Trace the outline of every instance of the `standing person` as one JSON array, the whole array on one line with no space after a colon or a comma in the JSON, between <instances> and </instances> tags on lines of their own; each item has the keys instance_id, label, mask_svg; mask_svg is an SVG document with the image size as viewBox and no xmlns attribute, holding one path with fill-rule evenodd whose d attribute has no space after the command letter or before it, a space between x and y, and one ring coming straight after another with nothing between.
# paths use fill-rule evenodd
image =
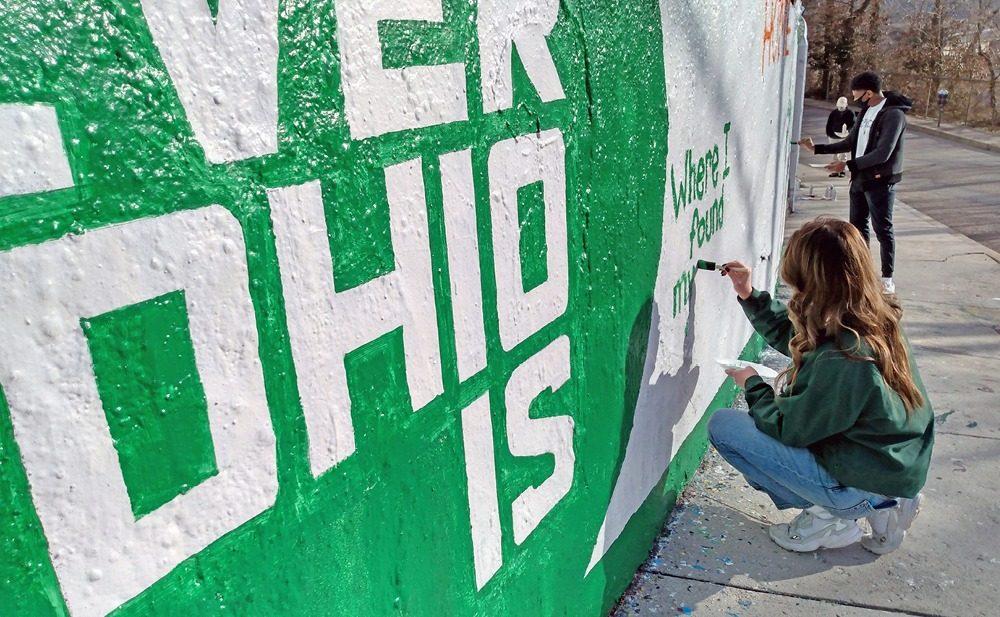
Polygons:
<instances>
[{"instance_id":1,"label":"standing person","mask_svg":"<svg viewBox=\"0 0 1000 617\"><path fill-rule=\"evenodd\" d=\"M851 161L830 163L826 169L838 173L847 169L851 171L850 193L850 221L858 228L866 242L870 241L869 218L880 245L882 284L884 293L896 293L893 279L895 248L892 216L896 184L902 179L904 134L907 122L905 115L912 107L912 100L894 92L882 92L881 78L875 72L863 72L853 78L850 86L854 101L862 105L862 115L846 139L829 145L815 144L811 138L804 138L798 144L817 154L853 153Z\"/></svg>"},{"instance_id":2,"label":"standing person","mask_svg":"<svg viewBox=\"0 0 1000 617\"><path fill-rule=\"evenodd\" d=\"M856 121L856 116L853 110L848 109L848 102L846 97L839 97L836 103L836 108L832 110L828 118L825 130L828 139L828 143L833 143L844 139L848 136ZM830 173L829 177L844 177L846 172L842 170L838 172L836 171ZM836 155L836 160L843 162L847 160L847 153L841 153Z\"/></svg>"},{"instance_id":3,"label":"standing person","mask_svg":"<svg viewBox=\"0 0 1000 617\"><path fill-rule=\"evenodd\" d=\"M786 550L802 552L843 547L860 540L864 548L881 555L898 549L920 508L934 441L934 414L900 325L902 312L894 297L882 293L870 253L857 229L846 221L821 217L807 223L790 238L781 263L781 277L793 291L787 306L752 288L750 268L739 262L726 263L721 274L730 278L740 304L755 329L774 349L793 358L790 368L778 378L784 385L777 390L763 381L751 367L726 371L745 392L750 413L727 408L715 412L708 425L709 439L721 455L745 476L750 486L767 494L779 509L798 508L803 510L790 524L774 524L767 530L772 540ZM865 537L856 520L867 517L872 533Z\"/></svg>"}]
</instances>

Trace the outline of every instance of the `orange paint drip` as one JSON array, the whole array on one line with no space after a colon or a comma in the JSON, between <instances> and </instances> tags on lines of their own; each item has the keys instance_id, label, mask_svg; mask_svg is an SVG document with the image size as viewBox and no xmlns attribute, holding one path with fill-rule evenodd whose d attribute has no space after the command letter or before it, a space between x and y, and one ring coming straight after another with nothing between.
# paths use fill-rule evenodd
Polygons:
<instances>
[{"instance_id":1,"label":"orange paint drip","mask_svg":"<svg viewBox=\"0 0 1000 617\"><path fill-rule=\"evenodd\" d=\"M762 40L761 70L763 75L765 67L774 64L781 58L788 55L787 42L787 37L791 32L791 28L788 24L788 16L789 0L765 0L765 10Z\"/></svg>"}]
</instances>

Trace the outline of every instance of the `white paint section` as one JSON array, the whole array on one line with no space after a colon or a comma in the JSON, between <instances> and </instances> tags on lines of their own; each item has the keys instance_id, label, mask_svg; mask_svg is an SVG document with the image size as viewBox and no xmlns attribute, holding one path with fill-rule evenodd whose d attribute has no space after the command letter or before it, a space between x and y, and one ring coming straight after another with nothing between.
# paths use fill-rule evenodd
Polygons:
<instances>
[{"instance_id":1,"label":"white paint section","mask_svg":"<svg viewBox=\"0 0 1000 617\"><path fill-rule=\"evenodd\" d=\"M780 212L784 212L790 118L786 114L795 71L783 71L783 62L762 68L760 52L765 3L741 0L735 5L719 0L692 3L679 0L660 0L670 127L661 255L654 294L650 330L639 395L625 453L604 520L598 532L587 573L598 564L661 479L674 455L699 421L727 376L714 363L716 357L736 357L754 332L732 295L731 285L721 285L704 272L696 274L691 304L673 316L673 286L698 257L720 262L738 258L753 265L755 287L772 288L778 259L761 261L759 257L775 255L782 242ZM686 149L691 148L697 158L716 143L724 150L723 125L732 122L728 143L730 174L725 180L725 225L689 259L692 212L697 206L703 215L712 200L689 206L675 219L670 181L671 166L681 173ZM720 74L704 79L704 66L718 67ZM698 37L690 37L691 24L705 24ZM738 16L727 20L718 19L719 14ZM762 175L761 169L778 171Z\"/></svg>"},{"instance_id":2,"label":"white paint section","mask_svg":"<svg viewBox=\"0 0 1000 617\"><path fill-rule=\"evenodd\" d=\"M232 162L278 152L277 123L278 0L219 0L217 19L213 20L206 0L140 0L153 38L176 90L196 138L203 148L210 163Z\"/></svg>"},{"instance_id":3,"label":"white paint section","mask_svg":"<svg viewBox=\"0 0 1000 617\"><path fill-rule=\"evenodd\" d=\"M378 22L386 20L402 20L443 22L442 0L336 0L337 31L346 114L352 139L362 139L402 130L429 126L467 119L465 66L461 63L383 69L382 47L378 32Z\"/></svg>"},{"instance_id":4,"label":"white paint section","mask_svg":"<svg viewBox=\"0 0 1000 617\"><path fill-rule=\"evenodd\" d=\"M474 566L477 590L481 590L502 566L502 542L494 452L493 428L488 394L484 394L462 411L462 428L470 513L470 523L474 557Z\"/></svg>"},{"instance_id":5,"label":"white paint section","mask_svg":"<svg viewBox=\"0 0 1000 617\"><path fill-rule=\"evenodd\" d=\"M319 181L268 191L298 388L308 433L311 471L317 477L352 454L356 448L344 359L349 352L402 326L407 381L414 411L423 407L443 391L423 181L420 158L385 168L391 236L395 260L395 271L353 288L337 292L321 189Z\"/></svg>"},{"instance_id":6,"label":"white paint section","mask_svg":"<svg viewBox=\"0 0 1000 617\"><path fill-rule=\"evenodd\" d=\"M537 487L529 487L515 499L512 506L515 543L520 544L531 534L541 521L569 491L573 483L575 456L573 445L574 419L568 415L539 418L530 418L529 411L532 401L546 389L557 390L570 379L570 342L568 336L561 336L513 370L505 391L507 415L506 429L511 454L516 457L529 457L551 454L555 461L553 474Z\"/></svg>"},{"instance_id":7,"label":"white paint section","mask_svg":"<svg viewBox=\"0 0 1000 617\"><path fill-rule=\"evenodd\" d=\"M546 102L566 98L546 39L557 21L559 6L558 0L480 0L478 7L477 29L479 42L482 82L483 112L488 113L510 108L513 104L512 51L515 45L524 69L542 101Z\"/></svg>"},{"instance_id":8,"label":"white paint section","mask_svg":"<svg viewBox=\"0 0 1000 617\"><path fill-rule=\"evenodd\" d=\"M568 305L569 289L566 202L565 147L561 131L552 129L499 142L491 149L488 160L492 230L500 337L503 348L509 351L564 313ZM530 291L524 290L520 254L520 226L517 201L517 189L539 181L543 181L547 280Z\"/></svg>"},{"instance_id":9,"label":"white paint section","mask_svg":"<svg viewBox=\"0 0 1000 617\"><path fill-rule=\"evenodd\" d=\"M445 154L440 157L446 242L449 268L459 378L462 382L485 368L487 363L479 248L471 150L467 149Z\"/></svg>"},{"instance_id":10,"label":"white paint section","mask_svg":"<svg viewBox=\"0 0 1000 617\"><path fill-rule=\"evenodd\" d=\"M354 453L356 447L343 357L347 350L336 335L336 326L358 318L354 313L340 313L345 307L337 301L333 275L332 257L320 182L315 181L302 185L269 190L268 194L285 303L285 308L299 395L306 423L312 474L317 476Z\"/></svg>"},{"instance_id":11,"label":"white paint section","mask_svg":"<svg viewBox=\"0 0 1000 617\"><path fill-rule=\"evenodd\" d=\"M54 107L42 104L0 104L0 156L0 197L61 189L73 186L73 181Z\"/></svg>"},{"instance_id":12,"label":"white paint section","mask_svg":"<svg viewBox=\"0 0 1000 617\"><path fill-rule=\"evenodd\" d=\"M0 354L0 378L9 406L15 435L60 586L70 612L78 616L104 615L155 582L184 560L271 506L277 493L275 445L265 394L254 312L249 293L246 253L240 224L219 205L111 227L0 253L0 348L18 352ZM205 393L218 474L135 521L98 391L88 344L79 321L178 290L184 290L197 368Z\"/></svg>"}]
</instances>

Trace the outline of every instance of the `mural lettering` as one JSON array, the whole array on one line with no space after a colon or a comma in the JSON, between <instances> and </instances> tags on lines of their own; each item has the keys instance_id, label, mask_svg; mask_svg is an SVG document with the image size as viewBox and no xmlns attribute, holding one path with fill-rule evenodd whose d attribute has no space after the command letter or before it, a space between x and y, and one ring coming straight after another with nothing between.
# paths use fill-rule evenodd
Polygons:
<instances>
[{"instance_id":1,"label":"mural lettering","mask_svg":"<svg viewBox=\"0 0 1000 617\"><path fill-rule=\"evenodd\" d=\"M787 94L790 75L779 56L757 76L761 24L793 19L756 0L740 0L722 20L716 7L672 0L511 0L67 0L58 5L24 0L0 5L0 425L1 612L22 615L451 615L606 614L634 572L704 439L695 429L714 398L732 396L713 358L752 352L749 328L719 290L695 284L693 259L770 254L779 241L785 178L754 173L753 168L787 169ZM761 267L755 285L768 286L773 268Z\"/></svg>"},{"instance_id":2,"label":"mural lettering","mask_svg":"<svg viewBox=\"0 0 1000 617\"><path fill-rule=\"evenodd\" d=\"M102 614L144 589L184 559L273 504L277 483L274 453L246 283L247 261L223 268L220 259L244 255L238 224L223 211L212 208L144 220L85 234L83 244L70 237L0 254L0 270L13 284L4 298L5 315L23 327L5 329L7 348L29 345L34 373L23 375L23 355L2 379L38 508L67 603L74 612ZM310 468L316 478L353 454L357 449L345 360L350 351L400 328L402 332L408 392L415 412L444 392L423 171L420 157L384 167L393 267L389 273L344 290L335 271L322 188L319 180L267 190L298 386L308 438ZM218 469L206 479L146 513L137 504L142 491L129 491L103 421L109 402L95 391L89 351L80 351L87 319L175 289L181 291L191 327L198 377L205 385L212 432L207 443ZM277 152L277 2L224 0L216 17L201 0L172 3L144 0L142 6L157 46L207 160L220 164ZM568 295L565 152L561 131L553 129L497 142L490 150L488 166L500 341L510 351L566 311ZM441 2L377 3L337 2L345 103L352 139L466 119L464 64L383 69L377 23L390 19L441 21ZM573 480L573 421L569 416L531 419L527 407L544 387L557 389L570 378L569 340L565 335L514 371L506 388L509 445L514 456L554 455L557 463L552 476L538 487L528 487L513 503L515 540L519 545L569 490ZM465 379L486 366L482 295L479 262L470 149L439 155L446 218L452 240L457 344ZM523 51L527 73L545 101L565 97L544 38L555 23L557 3L524 2L516 11L486 3L478 29L484 70L484 109L492 112L512 106L511 45ZM538 181L543 187L547 280L530 289L523 288L517 190ZM103 516L120 528L114 536L131 548L126 552L91 542L82 503L66 518L66 491L107 477ZM29 305L30 291L14 286L47 259L66 259L84 269L42 305ZM146 259L149 248L168 245L198 253L190 264L212 268L213 278L174 279L181 268L167 257ZM45 173L53 180L6 179L6 194L67 185L65 165ZM38 420L71 432L73 446L55 454L37 440ZM41 122L54 129L51 107L4 108L12 123ZM110 259L143 264L126 278L103 281L96 270ZM208 523L175 542L168 522L180 513ZM478 465L468 460L471 496L494 474L492 458ZM213 345L233 349L218 336L237 342L246 368L211 351ZM61 302L70 323L37 318L51 302ZM36 401L35 395L58 382L68 398ZM104 444L100 470L88 452L87 436ZM241 305L241 316L216 312L226 304L224 292ZM190 235L193 225L200 226L217 258ZM149 287L117 300L111 289ZM253 493L234 500L230 490L253 485ZM56 335L68 337L65 349L45 344ZM80 422L57 421L72 406ZM229 417L247 432L243 438L226 426ZM249 90L234 64L253 74ZM473 538L477 564L484 549L479 536ZM59 381L45 373L45 366L59 367ZM100 304L80 303L95 291ZM477 580L486 583L485 570L477 566ZM71 390L86 387L87 401ZM66 470L64 475L50 476L53 467ZM220 287L242 281L244 289ZM205 280L216 287L201 291Z\"/></svg>"},{"instance_id":3,"label":"mural lettering","mask_svg":"<svg viewBox=\"0 0 1000 617\"><path fill-rule=\"evenodd\" d=\"M695 161L692 149L687 149L684 154L682 171L679 175L672 165L670 175L673 210L675 219L690 206L695 206L692 211L688 241L688 260L694 259L695 244L700 248L711 240L716 233L722 229L725 221L725 180L730 176L729 141L731 123L727 122L722 128L723 138L721 144L715 144ZM672 316L676 317L687 304L696 269L693 265L681 273L672 288ZM709 204L701 212L696 204Z\"/></svg>"}]
</instances>

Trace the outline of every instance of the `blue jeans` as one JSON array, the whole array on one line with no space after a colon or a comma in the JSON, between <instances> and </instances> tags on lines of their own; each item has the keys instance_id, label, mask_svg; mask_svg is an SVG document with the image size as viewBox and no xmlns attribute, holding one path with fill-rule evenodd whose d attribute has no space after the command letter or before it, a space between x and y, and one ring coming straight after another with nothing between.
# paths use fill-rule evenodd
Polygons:
<instances>
[{"instance_id":1,"label":"blue jeans","mask_svg":"<svg viewBox=\"0 0 1000 617\"><path fill-rule=\"evenodd\" d=\"M880 509L893 506L895 502L891 498L841 484L826 471L808 449L787 446L758 430L753 419L747 412L733 409L722 409L715 412L708 425L709 439L723 458L744 475L750 486L767 494L779 509L796 508L805 509L814 505L821 506L836 516L845 519L857 519L865 517Z\"/></svg>"}]
</instances>

